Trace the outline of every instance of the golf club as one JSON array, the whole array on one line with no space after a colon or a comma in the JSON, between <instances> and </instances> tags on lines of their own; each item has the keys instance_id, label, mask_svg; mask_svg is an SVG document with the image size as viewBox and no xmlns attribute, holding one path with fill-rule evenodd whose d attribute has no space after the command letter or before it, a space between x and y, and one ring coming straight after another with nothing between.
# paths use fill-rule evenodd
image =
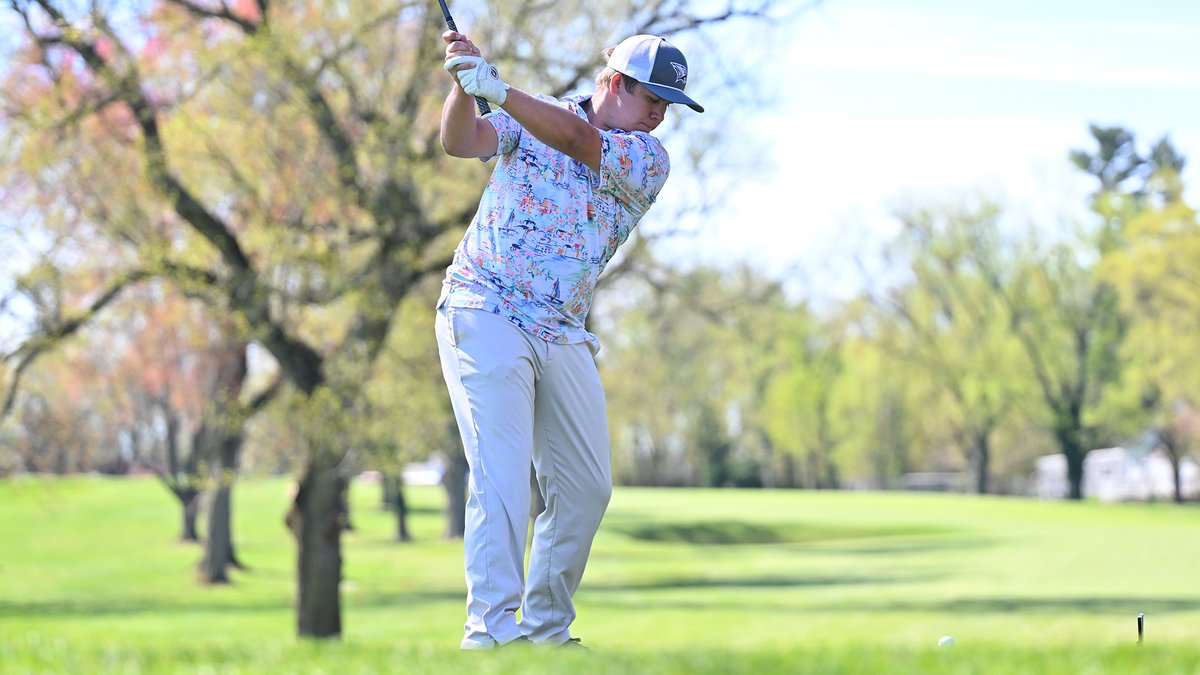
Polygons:
<instances>
[{"instance_id":1,"label":"golf club","mask_svg":"<svg viewBox=\"0 0 1200 675\"><path fill-rule=\"evenodd\" d=\"M449 10L445 0L438 0L446 23L450 30L455 32L459 32ZM475 98L480 116L485 116L490 114L490 107L487 101L483 97L476 96Z\"/></svg>"}]
</instances>

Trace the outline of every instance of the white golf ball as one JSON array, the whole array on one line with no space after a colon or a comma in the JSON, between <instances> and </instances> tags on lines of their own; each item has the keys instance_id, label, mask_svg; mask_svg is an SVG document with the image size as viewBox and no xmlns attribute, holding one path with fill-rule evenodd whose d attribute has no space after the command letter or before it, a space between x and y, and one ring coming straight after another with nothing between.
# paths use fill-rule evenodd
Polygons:
<instances>
[{"instance_id":1,"label":"white golf ball","mask_svg":"<svg viewBox=\"0 0 1200 675\"><path fill-rule=\"evenodd\" d=\"M940 638L938 642L938 646L941 647L953 646L955 643L954 637L948 635Z\"/></svg>"}]
</instances>

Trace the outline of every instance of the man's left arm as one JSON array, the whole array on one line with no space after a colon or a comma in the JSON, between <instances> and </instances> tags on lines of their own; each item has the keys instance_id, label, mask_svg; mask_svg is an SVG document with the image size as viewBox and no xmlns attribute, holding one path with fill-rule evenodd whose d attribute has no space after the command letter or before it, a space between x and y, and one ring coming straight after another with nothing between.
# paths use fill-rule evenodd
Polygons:
<instances>
[{"instance_id":1,"label":"man's left arm","mask_svg":"<svg viewBox=\"0 0 1200 675\"><path fill-rule=\"evenodd\" d=\"M599 131L591 124L571 111L535 97L501 82L496 69L476 54L461 54L447 60L445 66L460 82L467 93L484 98L494 105L500 106L529 133L546 145L565 154L589 167L594 172L600 171L602 145Z\"/></svg>"},{"instance_id":2,"label":"man's left arm","mask_svg":"<svg viewBox=\"0 0 1200 675\"><path fill-rule=\"evenodd\" d=\"M650 208L666 181L670 168L670 160L660 141L647 133L604 133L571 111L510 87L501 107L527 131L540 141L584 164L600 177L605 190L611 193L631 212L641 216Z\"/></svg>"},{"instance_id":3,"label":"man's left arm","mask_svg":"<svg viewBox=\"0 0 1200 675\"><path fill-rule=\"evenodd\" d=\"M640 217L654 201L669 173L669 157L660 142L649 134L639 133L616 134L600 131L589 122L570 110L527 94L504 83L494 68L479 56L467 55L448 60L446 68L453 71L467 93L482 97L499 106L526 131L543 143L582 163L602 178L603 186L629 209Z\"/></svg>"},{"instance_id":4,"label":"man's left arm","mask_svg":"<svg viewBox=\"0 0 1200 675\"><path fill-rule=\"evenodd\" d=\"M601 139L599 130L570 110L537 98L515 88L510 87L501 106L527 131L544 144L563 153L587 166L594 172L600 172L601 152Z\"/></svg>"}]
</instances>

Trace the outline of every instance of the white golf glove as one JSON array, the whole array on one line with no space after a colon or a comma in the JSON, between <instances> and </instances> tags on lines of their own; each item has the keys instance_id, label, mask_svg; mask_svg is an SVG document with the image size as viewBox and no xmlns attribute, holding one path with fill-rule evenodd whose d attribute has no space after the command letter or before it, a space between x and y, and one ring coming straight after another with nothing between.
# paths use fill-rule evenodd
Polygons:
<instances>
[{"instance_id":1,"label":"white golf glove","mask_svg":"<svg viewBox=\"0 0 1200 675\"><path fill-rule=\"evenodd\" d=\"M444 68L448 71L461 64L474 64L474 67L464 68L453 73L457 78L467 94L480 97L496 105L503 105L506 99L509 86L500 80L497 69L479 56L459 56L446 61Z\"/></svg>"}]
</instances>

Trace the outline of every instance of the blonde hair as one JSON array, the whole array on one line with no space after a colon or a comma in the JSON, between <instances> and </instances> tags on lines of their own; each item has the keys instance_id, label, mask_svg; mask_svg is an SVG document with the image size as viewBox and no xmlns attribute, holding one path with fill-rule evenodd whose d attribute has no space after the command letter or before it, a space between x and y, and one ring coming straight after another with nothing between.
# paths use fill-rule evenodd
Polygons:
<instances>
[{"instance_id":1,"label":"blonde hair","mask_svg":"<svg viewBox=\"0 0 1200 675\"><path fill-rule=\"evenodd\" d=\"M606 65L596 76L595 81L598 88L606 88L616 74L620 74L627 92L633 92L639 81ZM615 46L606 47L602 52L603 59L607 62L615 48Z\"/></svg>"}]
</instances>

